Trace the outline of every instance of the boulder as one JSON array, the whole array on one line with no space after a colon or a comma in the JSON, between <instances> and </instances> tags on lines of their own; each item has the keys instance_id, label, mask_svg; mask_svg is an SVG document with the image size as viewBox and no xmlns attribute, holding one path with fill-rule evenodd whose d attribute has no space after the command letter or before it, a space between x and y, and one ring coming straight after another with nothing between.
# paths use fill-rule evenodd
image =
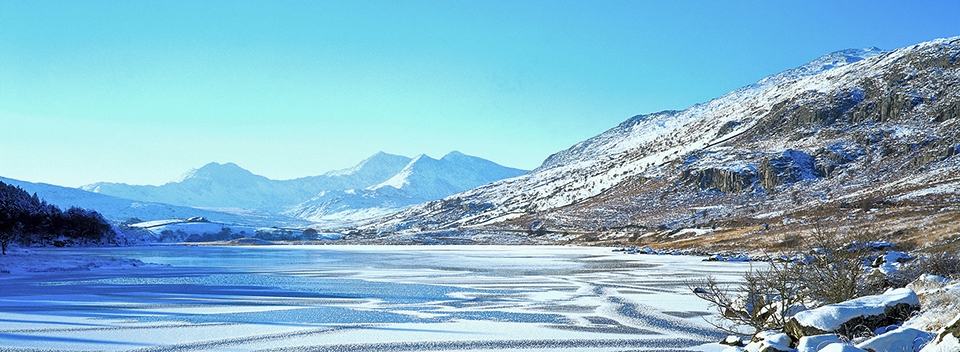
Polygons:
<instances>
[{"instance_id":1,"label":"boulder","mask_svg":"<svg viewBox=\"0 0 960 352\"><path fill-rule=\"evenodd\" d=\"M778 331L766 331L758 333L750 344L746 345L745 350L751 352L796 352L796 350L790 347L792 342L790 336Z\"/></svg>"},{"instance_id":2,"label":"boulder","mask_svg":"<svg viewBox=\"0 0 960 352\"><path fill-rule=\"evenodd\" d=\"M821 335L805 336L800 338L797 347L797 352L817 352L828 345L836 343L841 343L845 342L841 336L834 334L825 334Z\"/></svg>"},{"instance_id":3,"label":"boulder","mask_svg":"<svg viewBox=\"0 0 960 352\"><path fill-rule=\"evenodd\" d=\"M913 352L917 351L933 339L934 335L932 333L912 328L899 328L868 339L858 344L857 347L867 351L876 352Z\"/></svg>"},{"instance_id":4,"label":"boulder","mask_svg":"<svg viewBox=\"0 0 960 352\"><path fill-rule=\"evenodd\" d=\"M822 349L817 352L869 352L846 343L833 343L826 346Z\"/></svg>"},{"instance_id":5,"label":"boulder","mask_svg":"<svg viewBox=\"0 0 960 352\"><path fill-rule=\"evenodd\" d=\"M739 336L730 335L718 343L722 345L737 347L742 347L746 346L746 344L742 338L738 337Z\"/></svg>"},{"instance_id":6,"label":"boulder","mask_svg":"<svg viewBox=\"0 0 960 352\"><path fill-rule=\"evenodd\" d=\"M889 291L883 294L871 296L867 296L798 313L791 318L784 327L784 331L795 340L808 336L833 333L848 337L870 334L877 328L891 325L900 324L921 308L917 294L909 289L903 288Z\"/></svg>"}]
</instances>

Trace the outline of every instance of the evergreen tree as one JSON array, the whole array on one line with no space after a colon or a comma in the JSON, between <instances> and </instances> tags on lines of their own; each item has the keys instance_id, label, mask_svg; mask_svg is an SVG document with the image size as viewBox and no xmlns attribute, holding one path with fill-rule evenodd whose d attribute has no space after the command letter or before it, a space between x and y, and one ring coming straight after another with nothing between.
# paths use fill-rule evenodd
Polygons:
<instances>
[{"instance_id":1,"label":"evergreen tree","mask_svg":"<svg viewBox=\"0 0 960 352\"><path fill-rule=\"evenodd\" d=\"M76 207L72 207L65 212L53 205L47 203L36 194L31 195L18 187L0 182L0 252L5 255L9 244L19 242L25 245L38 244L45 245L54 241L58 236L62 236L81 241L96 241L110 238L113 233L111 226L98 212Z\"/></svg>"}]
</instances>

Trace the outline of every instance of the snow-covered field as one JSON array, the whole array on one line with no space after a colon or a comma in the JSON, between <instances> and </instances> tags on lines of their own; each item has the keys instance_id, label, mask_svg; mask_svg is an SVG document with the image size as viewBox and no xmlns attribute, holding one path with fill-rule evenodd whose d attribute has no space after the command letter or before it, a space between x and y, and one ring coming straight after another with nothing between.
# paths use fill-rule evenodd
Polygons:
<instances>
[{"instance_id":1,"label":"snow-covered field","mask_svg":"<svg viewBox=\"0 0 960 352\"><path fill-rule=\"evenodd\" d=\"M731 279L749 267L742 263L706 263L693 256L634 256L612 253L610 249L565 247L421 246L209 247L160 246L156 247L31 250L34 256L52 258L60 255L91 257L115 256L166 265L105 266L89 270L36 272L20 271L0 275L0 351L66 350L205 351L390 351L527 350L544 351L701 350L701 345L723 337L704 324L707 307L686 292L684 280L710 274Z\"/></svg>"}]
</instances>

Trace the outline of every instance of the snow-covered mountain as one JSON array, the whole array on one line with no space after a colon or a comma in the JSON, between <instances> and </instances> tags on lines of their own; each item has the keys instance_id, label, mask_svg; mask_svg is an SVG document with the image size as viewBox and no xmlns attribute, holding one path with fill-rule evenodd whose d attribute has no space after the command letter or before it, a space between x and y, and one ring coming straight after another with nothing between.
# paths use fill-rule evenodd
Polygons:
<instances>
[{"instance_id":1,"label":"snow-covered mountain","mask_svg":"<svg viewBox=\"0 0 960 352\"><path fill-rule=\"evenodd\" d=\"M351 168L329 172L321 175L287 180L273 180L250 172L233 163L211 163L188 172L179 180L158 186L146 185L132 185L117 183L98 183L80 187L85 190L124 198L186 206L228 210L232 211L238 209L277 213L314 196L320 192L356 188L364 188L386 180L398 172L411 160L407 157L380 152L368 158Z\"/></svg>"},{"instance_id":2,"label":"snow-covered mountain","mask_svg":"<svg viewBox=\"0 0 960 352\"><path fill-rule=\"evenodd\" d=\"M526 171L503 166L487 160L457 152L452 152L437 160L426 155L420 155L411 160L398 172L389 179L363 189L352 189L322 192L316 196L290 209L285 214L314 221L325 222L336 222L355 221L395 212L410 205L438 199L492 182L524 174Z\"/></svg>"},{"instance_id":3,"label":"snow-covered mountain","mask_svg":"<svg viewBox=\"0 0 960 352\"><path fill-rule=\"evenodd\" d=\"M484 159L453 152L438 160L423 155L413 158L379 152L350 168L328 172L321 175L287 180L273 180L253 173L233 163L211 163L188 172L179 180L158 186L111 183L99 183L83 186L83 190L122 198L239 213L257 212L271 214L281 214L304 219L327 222L346 223L394 212L413 204L437 199L488 183L523 174L525 171L502 166Z\"/></svg>"},{"instance_id":4,"label":"snow-covered mountain","mask_svg":"<svg viewBox=\"0 0 960 352\"><path fill-rule=\"evenodd\" d=\"M716 99L686 109L638 115L601 134L548 157L541 166L529 174L497 182L414 207L365 227L381 231L478 227L526 229L534 224L560 230L651 229L702 225L708 222L759 219L758 211L780 215L872 197L896 199L933 186L958 192L960 139L960 37L926 42L887 53L876 48L845 50L829 54L796 68L768 77Z\"/></svg>"},{"instance_id":5,"label":"snow-covered mountain","mask_svg":"<svg viewBox=\"0 0 960 352\"><path fill-rule=\"evenodd\" d=\"M132 218L144 220L169 219L184 219L194 217L204 217L211 220L226 223L239 223L253 225L271 226L297 224L303 222L295 219L277 215L270 215L254 213L236 214L151 202L147 202L125 199L86 191L74 188L53 185L42 183L35 183L0 177L0 182L20 187L30 193L35 193L41 198L48 202L64 209L75 206L98 211L107 218L114 221L125 221Z\"/></svg>"}]
</instances>

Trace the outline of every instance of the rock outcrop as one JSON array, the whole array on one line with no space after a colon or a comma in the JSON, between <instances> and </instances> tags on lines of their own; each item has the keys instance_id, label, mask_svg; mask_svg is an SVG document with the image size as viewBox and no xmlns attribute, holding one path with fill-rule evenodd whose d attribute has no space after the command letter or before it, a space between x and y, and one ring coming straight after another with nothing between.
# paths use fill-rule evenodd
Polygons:
<instances>
[{"instance_id":1,"label":"rock outcrop","mask_svg":"<svg viewBox=\"0 0 960 352\"><path fill-rule=\"evenodd\" d=\"M902 323L914 313L920 309L920 302L916 293L908 289L896 289L880 295L863 297L798 313L786 323L784 330L792 339L797 340L805 336L819 335L833 333L848 337L860 336L871 334L878 328Z\"/></svg>"},{"instance_id":2,"label":"rock outcrop","mask_svg":"<svg viewBox=\"0 0 960 352\"><path fill-rule=\"evenodd\" d=\"M951 352L960 351L960 314L950 324L941 330L933 341L922 349L921 352Z\"/></svg>"}]
</instances>

